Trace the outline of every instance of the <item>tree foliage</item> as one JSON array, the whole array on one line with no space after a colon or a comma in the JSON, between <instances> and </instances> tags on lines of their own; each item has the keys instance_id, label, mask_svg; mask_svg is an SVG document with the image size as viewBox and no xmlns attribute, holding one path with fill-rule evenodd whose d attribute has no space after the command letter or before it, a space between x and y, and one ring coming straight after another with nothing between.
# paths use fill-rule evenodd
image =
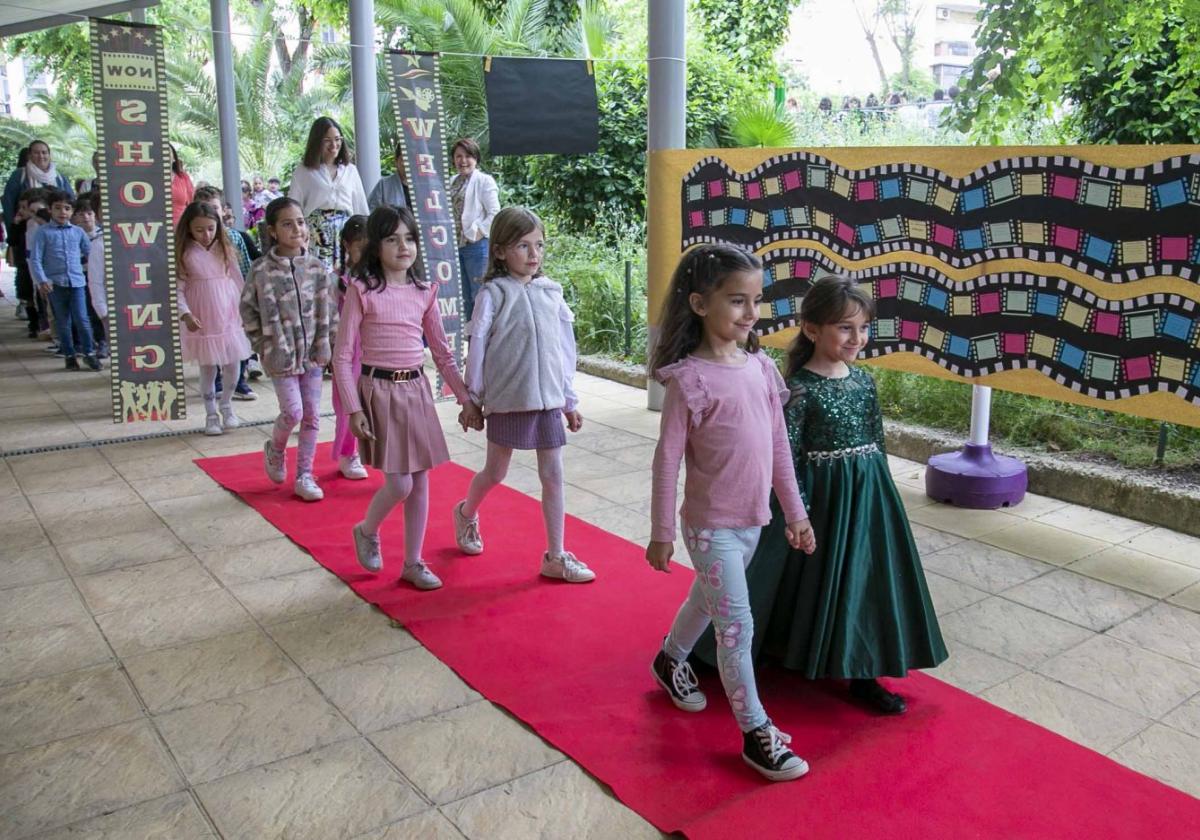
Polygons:
<instances>
[{"instance_id":1,"label":"tree foliage","mask_svg":"<svg viewBox=\"0 0 1200 840\"><path fill-rule=\"evenodd\" d=\"M693 12L697 16L712 47L730 57L741 71L760 78L767 74L773 74L775 52L787 36L789 16L792 7L798 4L798 0L694 0L691 4Z\"/></svg>"},{"instance_id":2,"label":"tree foliage","mask_svg":"<svg viewBox=\"0 0 1200 840\"><path fill-rule=\"evenodd\" d=\"M1004 127L1025 121L1056 121L1062 124L1064 138L1103 143L1188 143L1200 139L1200 5L1194 0L1139 0L1136 4L1119 0L986 0L976 41L981 49L968 74L963 77L954 115L955 124L980 139L991 140Z\"/></svg>"}]
</instances>

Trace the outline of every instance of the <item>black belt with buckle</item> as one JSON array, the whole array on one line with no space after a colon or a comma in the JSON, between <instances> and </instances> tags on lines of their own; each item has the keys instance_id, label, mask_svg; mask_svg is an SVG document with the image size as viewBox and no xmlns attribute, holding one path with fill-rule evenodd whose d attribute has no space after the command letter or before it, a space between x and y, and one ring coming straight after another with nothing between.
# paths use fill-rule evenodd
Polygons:
<instances>
[{"instance_id":1,"label":"black belt with buckle","mask_svg":"<svg viewBox=\"0 0 1200 840\"><path fill-rule=\"evenodd\" d=\"M420 368L409 370L391 370L363 364L361 368L362 375L394 382L399 382L408 381L419 377L423 374Z\"/></svg>"}]
</instances>

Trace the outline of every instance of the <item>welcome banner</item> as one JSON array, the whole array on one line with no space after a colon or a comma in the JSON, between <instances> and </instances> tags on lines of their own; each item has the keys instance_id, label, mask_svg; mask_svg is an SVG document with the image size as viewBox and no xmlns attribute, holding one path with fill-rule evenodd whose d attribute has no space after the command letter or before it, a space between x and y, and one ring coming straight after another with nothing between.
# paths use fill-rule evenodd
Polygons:
<instances>
[{"instance_id":1,"label":"welcome banner","mask_svg":"<svg viewBox=\"0 0 1200 840\"><path fill-rule=\"evenodd\" d=\"M412 209L419 228L422 260L426 276L439 282L438 301L443 324L457 363L461 366L462 301L457 232L444 177L446 152L445 124L439 81L439 63L437 54L391 51L389 55L391 99L400 138L413 201ZM450 396L449 390L439 378L438 394L442 397Z\"/></svg>"},{"instance_id":2,"label":"welcome banner","mask_svg":"<svg viewBox=\"0 0 1200 840\"><path fill-rule=\"evenodd\" d=\"M756 252L764 261L764 299L757 328L767 345L785 348L795 334L800 304L812 280L832 272L852 275L874 298L878 309L867 354L871 363L1200 427L1200 148L1193 146L886 148L787 150L656 151L651 158L650 218L655 229L651 254L650 315L656 319L674 263L685 249L704 242L723 242Z\"/></svg>"},{"instance_id":3,"label":"welcome banner","mask_svg":"<svg viewBox=\"0 0 1200 840\"><path fill-rule=\"evenodd\" d=\"M175 297L174 233L170 225L171 172L167 133L166 72L159 28L151 25L92 19L90 25L97 140L100 149L101 223L105 240L105 273L108 299L113 419L115 423L184 418L186 409Z\"/></svg>"}]
</instances>

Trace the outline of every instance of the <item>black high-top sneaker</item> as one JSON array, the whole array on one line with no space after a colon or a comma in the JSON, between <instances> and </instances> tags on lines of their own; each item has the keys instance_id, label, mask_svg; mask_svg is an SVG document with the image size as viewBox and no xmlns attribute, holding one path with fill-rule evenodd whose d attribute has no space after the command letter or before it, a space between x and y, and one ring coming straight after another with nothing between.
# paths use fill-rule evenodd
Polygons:
<instances>
[{"instance_id":1,"label":"black high-top sneaker","mask_svg":"<svg viewBox=\"0 0 1200 840\"><path fill-rule=\"evenodd\" d=\"M696 712L704 710L706 706L706 697L698 688L698 680L688 661L677 661L660 649L651 666L651 672L655 680L669 695L675 706L683 711Z\"/></svg>"},{"instance_id":2,"label":"black high-top sneaker","mask_svg":"<svg viewBox=\"0 0 1200 840\"><path fill-rule=\"evenodd\" d=\"M743 735L743 761L771 781L784 781L796 779L806 774L809 769L807 762L795 755L789 748L791 737L779 731L769 720L768 723Z\"/></svg>"}]
</instances>

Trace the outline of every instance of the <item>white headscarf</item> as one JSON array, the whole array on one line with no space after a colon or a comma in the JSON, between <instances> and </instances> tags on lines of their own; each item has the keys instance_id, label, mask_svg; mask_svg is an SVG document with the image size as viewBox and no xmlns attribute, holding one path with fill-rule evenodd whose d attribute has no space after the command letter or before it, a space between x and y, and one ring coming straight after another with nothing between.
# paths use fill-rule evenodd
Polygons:
<instances>
[{"instance_id":1,"label":"white headscarf","mask_svg":"<svg viewBox=\"0 0 1200 840\"><path fill-rule=\"evenodd\" d=\"M58 186L58 176L55 165L52 162L47 170L42 170L31 161L26 164L25 170L26 170L25 180L28 188L45 187L49 187L54 188Z\"/></svg>"}]
</instances>

